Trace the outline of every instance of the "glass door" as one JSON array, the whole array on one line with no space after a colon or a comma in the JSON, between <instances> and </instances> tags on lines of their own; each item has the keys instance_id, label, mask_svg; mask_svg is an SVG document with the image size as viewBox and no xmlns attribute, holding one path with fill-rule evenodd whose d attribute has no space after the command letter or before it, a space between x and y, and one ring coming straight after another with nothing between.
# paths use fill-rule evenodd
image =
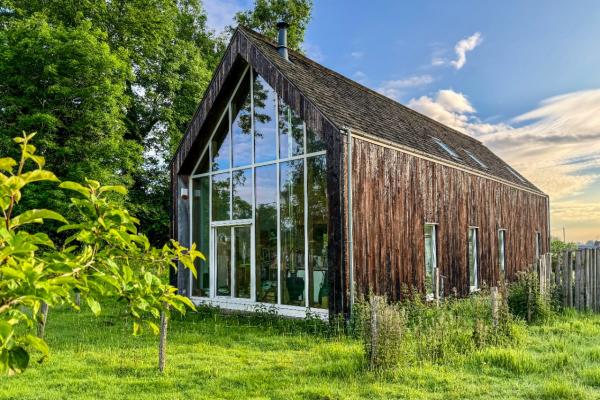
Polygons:
<instances>
[{"instance_id":1,"label":"glass door","mask_svg":"<svg viewBox=\"0 0 600 400\"><path fill-rule=\"evenodd\" d=\"M242 299L252 299L252 283L251 281L253 276L251 224L244 224L242 225L226 225L213 227L213 231L215 247L216 292L216 296L223 297L230 297Z\"/></svg>"}]
</instances>

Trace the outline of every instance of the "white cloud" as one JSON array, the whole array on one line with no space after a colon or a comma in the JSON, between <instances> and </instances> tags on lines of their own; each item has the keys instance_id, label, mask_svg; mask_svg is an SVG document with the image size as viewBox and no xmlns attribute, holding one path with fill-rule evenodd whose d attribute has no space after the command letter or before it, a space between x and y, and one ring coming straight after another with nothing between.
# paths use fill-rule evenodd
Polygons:
<instances>
[{"instance_id":1,"label":"white cloud","mask_svg":"<svg viewBox=\"0 0 600 400\"><path fill-rule=\"evenodd\" d=\"M455 52L458 59L450 61L450 64L454 66L457 70L462 68L466 62L466 53L475 49L483 40L481 35L478 31L469 37L461 40L457 43L455 47Z\"/></svg>"},{"instance_id":2,"label":"white cloud","mask_svg":"<svg viewBox=\"0 0 600 400\"><path fill-rule=\"evenodd\" d=\"M351 53L351 57L356 59L360 59L360 58L364 57L364 52L360 51L354 51L352 52Z\"/></svg>"},{"instance_id":3,"label":"white cloud","mask_svg":"<svg viewBox=\"0 0 600 400\"><path fill-rule=\"evenodd\" d=\"M506 123L491 124L481 122L475 114L476 110L463 94L449 90L439 91L435 98L424 96L409 101L408 106L456 129L475 136L550 195L553 200L564 200L583 193L600 178L600 163L600 89L571 93L541 101L540 106L513 119L512 124ZM514 123L523 123L515 128Z\"/></svg>"},{"instance_id":4,"label":"white cloud","mask_svg":"<svg viewBox=\"0 0 600 400\"><path fill-rule=\"evenodd\" d=\"M362 84L364 84L366 80L367 76L364 72L360 71L356 71L352 76L353 80Z\"/></svg>"},{"instance_id":5,"label":"white cloud","mask_svg":"<svg viewBox=\"0 0 600 400\"><path fill-rule=\"evenodd\" d=\"M242 10L243 6L239 1L231 0L205 0L202 2L207 15L207 26L217 33L223 32L226 27L234 24L234 17L237 12Z\"/></svg>"},{"instance_id":6,"label":"white cloud","mask_svg":"<svg viewBox=\"0 0 600 400\"><path fill-rule=\"evenodd\" d=\"M384 95L393 99L398 100L404 92L405 89L417 87L427 85L433 82L433 77L429 75L421 75L417 76L414 76L403 79L393 80L384 81L380 87L375 90Z\"/></svg>"}]
</instances>

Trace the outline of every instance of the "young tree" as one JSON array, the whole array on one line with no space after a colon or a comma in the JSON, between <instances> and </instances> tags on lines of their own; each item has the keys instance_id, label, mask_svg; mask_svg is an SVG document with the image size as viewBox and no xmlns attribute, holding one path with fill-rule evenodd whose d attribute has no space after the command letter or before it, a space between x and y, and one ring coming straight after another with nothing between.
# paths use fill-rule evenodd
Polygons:
<instances>
[{"instance_id":1,"label":"young tree","mask_svg":"<svg viewBox=\"0 0 600 400\"><path fill-rule=\"evenodd\" d=\"M248 11L238 12L235 17L236 23L246 26L259 32L276 40L277 36L277 22L284 21L289 24L288 33L288 46L293 49L299 50L303 41L306 28L311 16L312 4L312 0L255 0L253 9Z\"/></svg>"},{"instance_id":2,"label":"young tree","mask_svg":"<svg viewBox=\"0 0 600 400\"><path fill-rule=\"evenodd\" d=\"M73 289L81 292L93 313L100 314L99 297L113 297L124 303L133 319L133 332L138 335L145 325L157 334L161 331L161 355L160 370L164 370L164 351L166 344L166 325L171 308L181 313L194 306L189 299L177 294L177 290L166 283L165 271L180 262L195 274L194 260L202 256L193 246L188 250L173 241L159 249L152 247L146 237L137 232L137 220L129 214L118 197L127 194L124 186L101 186L97 181L89 181L84 185L68 181L60 184L60 188L79 193L78 197L71 198L71 203L76 212L76 220L70 223L57 212L46 209L30 209L15 215L16 205L23 200L24 188L35 182L58 182L55 174L43 169L44 158L36 154L36 149L30 142L33 134L15 138L21 149L19 163L10 157L0 158L0 295L0 373L12 374L24 371L29 364L31 348L42 352L42 359L48 355L48 347L42 338L35 337L31 332L43 306L49 307L66 303L78 308L72 301ZM65 224L58 230L70 233L63 248L59 251L46 233L30 233L23 228L29 224L42 223L49 218ZM154 321L160 318L162 331ZM27 170L32 163L38 168Z\"/></svg>"}]
</instances>

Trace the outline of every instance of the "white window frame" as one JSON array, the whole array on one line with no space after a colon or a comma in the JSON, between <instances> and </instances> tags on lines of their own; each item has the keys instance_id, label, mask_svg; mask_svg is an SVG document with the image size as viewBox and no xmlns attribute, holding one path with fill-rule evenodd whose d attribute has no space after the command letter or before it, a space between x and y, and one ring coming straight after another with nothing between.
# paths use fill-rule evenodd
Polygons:
<instances>
[{"instance_id":1,"label":"white window frame","mask_svg":"<svg viewBox=\"0 0 600 400\"><path fill-rule=\"evenodd\" d=\"M506 250L507 248L506 243L507 233L506 235L507 229L501 228L499 229L498 230L498 238L497 236L498 244L498 264L499 270L502 274L506 274ZM501 233L503 235L502 246L502 253L500 253L500 237ZM503 259L500 258L500 254L502 254ZM502 260L502 264L500 261Z\"/></svg>"},{"instance_id":2,"label":"white window frame","mask_svg":"<svg viewBox=\"0 0 600 400\"><path fill-rule=\"evenodd\" d=\"M437 251L437 232L438 224L436 223L425 222L424 227L424 231L427 226L432 226L432 245L433 249L432 256L433 263L432 276L432 285L433 293L426 293L426 299L433 300L435 296L436 286L437 282L435 280L436 270L438 270L438 265L437 258L438 260ZM424 276L427 277L427 266L425 262L424 269L425 267L425 272ZM442 296L441 289L437 292ZM426 238L424 232L424 243ZM441 275L440 277L440 284L441 282Z\"/></svg>"},{"instance_id":3,"label":"white window frame","mask_svg":"<svg viewBox=\"0 0 600 400\"><path fill-rule=\"evenodd\" d=\"M468 277L470 292L474 292L479 291L480 287L479 276L479 259L478 255L479 245L479 237L478 232L479 228L475 226L469 226L468 231L468 242L471 231L474 231L474 241L473 245L474 259L473 271L474 275L474 279L475 285L471 285L471 270L469 250L469 242L467 247L468 271Z\"/></svg>"},{"instance_id":4,"label":"white window frame","mask_svg":"<svg viewBox=\"0 0 600 400\"><path fill-rule=\"evenodd\" d=\"M233 134L231 130L232 118L231 104L243 81L244 77L250 77L250 95L253 100L254 70L248 65L244 70L229 99L196 163L190 176L190 191L193 190L193 179L208 176L209 180L209 217L210 225L209 246L211 253L209 259L210 282L209 297L190 296L196 304L207 303L231 309L236 309L249 311L258 305L268 307L275 306L282 315L301 317L305 316L306 310L310 308L309 290L310 280L308 266L308 189L307 158L326 155L326 150L307 153L307 125L303 121L303 154L284 158L280 157L279 110L279 100L280 96L276 94L274 110L275 114L275 159L264 162L256 163L254 125L254 118L251 118L252 142L252 156L250 165L233 167ZM304 208L304 257L305 283L304 306L295 306L282 304L281 248L280 193L280 164L295 160L303 160ZM256 294L255 213L256 205L255 178L256 168L268 165L276 165L277 217L277 262L278 266L277 279L277 300L276 304L256 302ZM230 297L216 296L216 262L215 257L216 245L214 235L214 229L218 226L235 226L249 224L251 228L251 244L252 248L251 257L251 299L233 298L234 276L232 280L232 292ZM232 185L232 175L234 171L252 169L252 219L241 220L213 221L212 208L212 176L220 174L229 173L230 181L230 218L233 218ZM230 138L229 149L229 168L212 171L212 141L224 118L228 118L228 126ZM209 162L208 172L196 173L205 154ZM325 318L328 314L328 310L314 308L310 311ZM189 219L193 218L193 196L189 196ZM191 296L193 286L193 276L190 271L189 292ZM193 224L190 220L190 240L193 240ZM251 101L251 114L254 115L254 101ZM234 246L232 237L232 252Z\"/></svg>"}]
</instances>

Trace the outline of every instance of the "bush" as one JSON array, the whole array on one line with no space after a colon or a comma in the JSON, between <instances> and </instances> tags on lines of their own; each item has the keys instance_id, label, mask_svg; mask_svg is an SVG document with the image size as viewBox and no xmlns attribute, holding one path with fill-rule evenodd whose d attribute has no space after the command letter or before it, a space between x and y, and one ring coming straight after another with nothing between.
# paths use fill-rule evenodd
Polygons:
<instances>
[{"instance_id":1,"label":"bush","mask_svg":"<svg viewBox=\"0 0 600 400\"><path fill-rule=\"evenodd\" d=\"M499 301L496 324L492 315L491 300L488 293L480 293L466 299L448 299L438 305L425 302L416 294L401 303L388 304L384 297L372 296L369 302L362 300L355 304L352 325L357 335L362 338L367 364L374 369L383 369L396 365L401 361L405 364L426 362L435 363L449 363L459 360L479 349L491 346L510 345L520 340L522 330L509 313L506 302ZM373 309L377 314L374 318Z\"/></svg>"},{"instance_id":2,"label":"bush","mask_svg":"<svg viewBox=\"0 0 600 400\"><path fill-rule=\"evenodd\" d=\"M540 293L539 280L537 274L533 272L520 272L517 276L517 280L510 284L508 288L508 305L510 313L530 323L541 322L545 321L554 313L551 304L549 295Z\"/></svg>"}]
</instances>

